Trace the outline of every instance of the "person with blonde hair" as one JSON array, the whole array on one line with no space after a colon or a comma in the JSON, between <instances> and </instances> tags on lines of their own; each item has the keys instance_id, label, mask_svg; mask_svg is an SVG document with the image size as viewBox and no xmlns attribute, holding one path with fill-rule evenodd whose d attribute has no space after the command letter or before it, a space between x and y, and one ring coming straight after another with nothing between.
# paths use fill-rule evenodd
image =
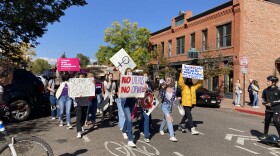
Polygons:
<instances>
[{"instance_id":1,"label":"person with blonde hair","mask_svg":"<svg viewBox=\"0 0 280 156\"><path fill-rule=\"evenodd\" d=\"M239 108L240 104L240 96L242 95L240 95L242 92L240 82L240 80L237 80L235 84L235 106L238 106Z\"/></svg>"}]
</instances>

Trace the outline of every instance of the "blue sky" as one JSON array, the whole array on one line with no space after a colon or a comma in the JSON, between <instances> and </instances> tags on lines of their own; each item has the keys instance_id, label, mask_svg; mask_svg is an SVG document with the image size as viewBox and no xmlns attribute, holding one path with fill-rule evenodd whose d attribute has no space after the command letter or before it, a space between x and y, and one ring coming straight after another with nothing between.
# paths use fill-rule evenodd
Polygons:
<instances>
[{"instance_id":1,"label":"blue sky","mask_svg":"<svg viewBox=\"0 0 280 156\"><path fill-rule=\"evenodd\" d=\"M36 48L37 58L43 58L48 60L52 64L61 56L64 51L67 57L75 57L77 53L82 53L91 58L92 61L96 59L95 54L98 50L100 45L104 45L104 31L115 21L122 23L122 19L128 19L132 22L137 22L140 27L144 27L148 29L152 32L154 32L171 25L172 18L178 16L179 11L184 11L191 10L194 16L195 15L229 1L230 0L137 0L87 0L88 5L83 7L71 7L65 11L65 16L61 17L60 21L48 26L48 30L42 37L37 40L41 43Z\"/></svg>"}]
</instances>

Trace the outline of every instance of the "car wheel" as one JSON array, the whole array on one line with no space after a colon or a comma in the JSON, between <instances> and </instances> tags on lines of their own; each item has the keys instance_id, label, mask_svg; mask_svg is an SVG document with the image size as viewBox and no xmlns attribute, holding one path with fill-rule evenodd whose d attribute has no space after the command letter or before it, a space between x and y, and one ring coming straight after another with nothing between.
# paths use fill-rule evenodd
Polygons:
<instances>
[{"instance_id":1,"label":"car wheel","mask_svg":"<svg viewBox=\"0 0 280 156\"><path fill-rule=\"evenodd\" d=\"M11 118L15 121L17 121L17 122L26 120L30 115L31 109L30 105L25 101L23 100L17 100L13 102L9 105L9 109L11 114Z\"/></svg>"}]
</instances>

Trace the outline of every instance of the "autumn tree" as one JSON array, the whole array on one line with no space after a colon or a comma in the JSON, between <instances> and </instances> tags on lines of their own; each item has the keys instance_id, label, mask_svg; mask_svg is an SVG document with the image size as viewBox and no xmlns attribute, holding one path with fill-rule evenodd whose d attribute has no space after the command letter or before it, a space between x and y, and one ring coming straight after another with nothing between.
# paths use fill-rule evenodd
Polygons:
<instances>
[{"instance_id":1,"label":"autumn tree","mask_svg":"<svg viewBox=\"0 0 280 156\"><path fill-rule=\"evenodd\" d=\"M48 24L52 24L55 22L59 22L60 17L65 15L64 11L68 8L72 6L83 6L87 4L85 0L5 0L0 2L0 48L2 55L7 57L14 62L20 62L22 59L20 52L20 42L28 43L33 46L35 46L39 43L36 41L38 37L42 37L47 30Z\"/></svg>"},{"instance_id":2,"label":"autumn tree","mask_svg":"<svg viewBox=\"0 0 280 156\"><path fill-rule=\"evenodd\" d=\"M110 58L122 48L128 53L134 61L138 67L142 68L143 67L148 63L150 59L150 55L148 51L148 43L150 35L150 31L148 29L144 28L139 28L138 24L136 23L131 23L129 20L125 19L122 24L118 22L113 22L111 27L107 28L105 31L104 41L108 44L100 46L96 54L96 58L98 59L98 62L105 64L111 64L110 59Z\"/></svg>"},{"instance_id":3,"label":"autumn tree","mask_svg":"<svg viewBox=\"0 0 280 156\"><path fill-rule=\"evenodd\" d=\"M40 74L45 70L50 69L51 66L49 65L48 61L47 61L43 59L37 59L33 61L32 64L31 71L35 74Z\"/></svg>"},{"instance_id":4,"label":"autumn tree","mask_svg":"<svg viewBox=\"0 0 280 156\"><path fill-rule=\"evenodd\" d=\"M86 56L80 53L78 53L76 57L77 58L81 59L80 60L80 66L83 68L90 64L90 60L89 57Z\"/></svg>"}]
</instances>

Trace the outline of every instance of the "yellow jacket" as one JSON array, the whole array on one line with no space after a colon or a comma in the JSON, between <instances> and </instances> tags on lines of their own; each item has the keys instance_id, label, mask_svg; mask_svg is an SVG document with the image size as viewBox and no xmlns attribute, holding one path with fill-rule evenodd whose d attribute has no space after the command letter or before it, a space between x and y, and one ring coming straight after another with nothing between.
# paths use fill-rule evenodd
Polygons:
<instances>
[{"instance_id":1,"label":"yellow jacket","mask_svg":"<svg viewBox=\"0 0 280 156\"><path fill-rule=\"evenodd\" d=\"M195 84L190 87L184 83L184 79L183 78L182 73L180 73L179 82L178 82L180 87L181 87L182 104L183 106L187 106L192 107L192 105L196 105L196 90L202 86L203 80L200 80Z\"/></svg>"}]
</instances>

